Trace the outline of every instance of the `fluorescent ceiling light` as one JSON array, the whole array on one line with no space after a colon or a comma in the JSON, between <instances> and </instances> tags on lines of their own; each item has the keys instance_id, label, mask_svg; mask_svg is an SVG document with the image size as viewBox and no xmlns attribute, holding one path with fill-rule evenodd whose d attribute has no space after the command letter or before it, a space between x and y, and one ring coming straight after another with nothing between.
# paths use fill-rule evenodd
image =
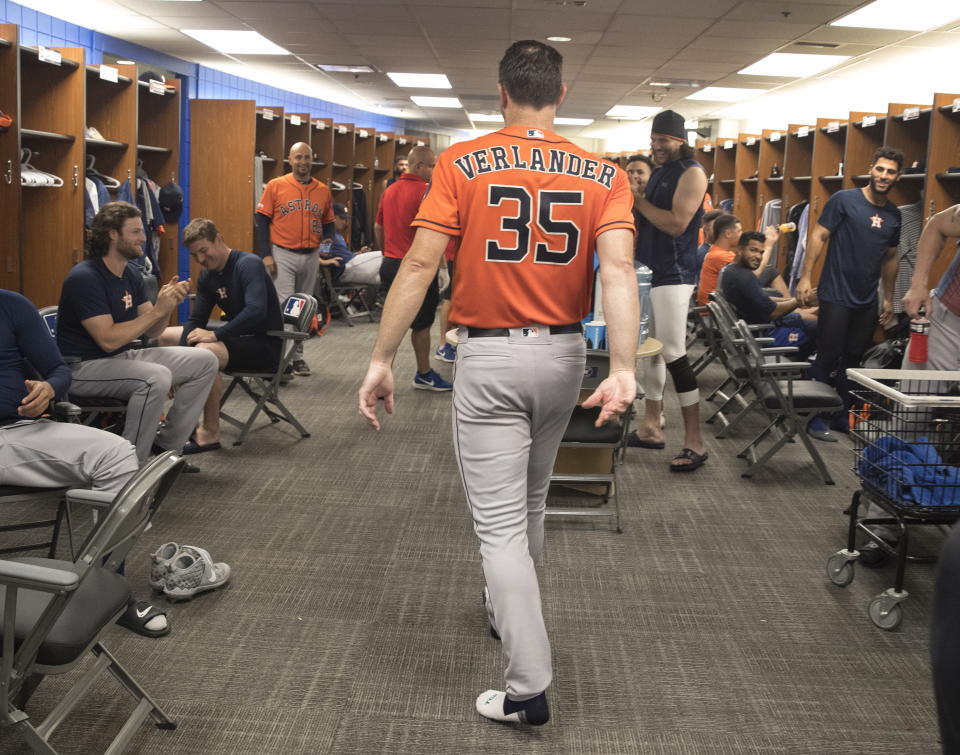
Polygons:
<instances>
[{"instance_id":1,"label":"fluorescent ceiling light","mask_svg":"<svg viewBox=\"0 0 960 755\"><path fill-rule=\"evenodd\" d=\"M657 86L666 87L670 86L670 82L664 82L652 81L648 83L651 86Z\"/></svg>"},{"instance_id":2,"label":"fluorescent ceiling light","mask_svg":"<svg viewBox=\"0 0 960 755\"><path fill-rule=\"evenodd\" d=\"M501 114L497 114L469 113L469 118L475 122L482 122L503 123L503 117Z\"/></svg>"},{"instance_id":3,"label":"fluorescent ceiling light","mask_svg":"<svg viewBox=\"0 0 960 755\"><path fill-rule=\"evenodd\" d=\"M950 0L912 0L906 3L901 0L877 0L829 24L835 26L898 30L923 31L941 26L960 17L960 6Z\"/></svg>"},{"instance_id":4,"label":"fluorescent ceiling light","mask_svg":"<svg viewBox=\"0 0 960 755\"><path fill-rule=\"evenodd\" d=\"M584 118L555 117L554 122L555 125L580 125L584 126L593 123L594 119Z\"/></svg>"},{"instance_id":5,"label":"fluorescent ceiling light","mask_svg":"<svg viewBox=\"0 0 960 755\"><path fill-rule=\"evenodd\" d=\"M421 107L440 108L460 108L462 106L458 98L433 97L423 96L411 96L410 99L416 104Z\"/></svg>"},{"instance_id":6,"label":"fluorescent ceiling light","mask_svg":"<svg viewBox=\"0 0 960 755\"><path fill-rule=\"evenodd\" d=\"M660 111L662 108L658 107L644 106L633 106L617 105L612 108L606 113L606 117L630 120L642 120Z\"/></svg>"},{"instance_id":7,"label":"fluorescent ceiling light","mask_svg":"<svg viewBox=\"0 0 960 755\"><path fill-rule=\"evenodd\" d=\"M419 88L427 88L448 89L453 88L446 75L440 74L394 73L396 72L388 72L387 76L393 80L395 84L402 87Z\"/></svg>"},{"instance_id":8,"label":"fluorescent ceiling light","mask_svg":"<svg viewBox=\"0 0 960 755\"><path fill-rule=\"evenodd\" d=\"M116 63L118 65L135 65L137 61L127 60L117 60Z\"/></svg>"},{"instance_id":9,"label":"fluorescent ceiling light","mask_svg":"<svg viewBox=\"0 0 960 755\"><path fill-rule=\"evenodd\" d=\"M737 72L743 75L792 77L803 77L815 74L848 60L851 56L841 55L782 53L774 53Z\"/></svg>"},{"instance_id":10,"label":"fluorescent ceiling light","mask_svg":"<svg viewBox=\"0 0 960 755\"><path fill-rule=\"evenodd\" d=\"M563 36L547 36L546 39L553 42L569 42L573 40L569 37Z\"/></svg>"},{"instance_id":11,"label":"fluorescent ceiling light","mask_svg":"<svg viewBox=\"0 0 960 755\"><path fill-rule=\"evenodd\" d=\"M318 64L316 67L326 72L349 73L376 73L376 69L368 65L350 65L328 64Z\"/></svg>"},{"instance_id":12,"label":"fluorescent ceiling light","mask_svg":"<svg viewBox=\"0 0 960 755\"><path fill-rule=\"evenodd\" d=\"M231 30L181 29L181 32L222 53L248 55L290 55L288 51L272 42L255 31Z\"/></svg>"},{"instance_id":13,"label":"fluorescent ceiling light","mask_svg":"<svg viewBox=\"0 0 960 755\"><path fill-rule=\"evenodd\" d=\"M759 95L763 94L768 90L758 89L719 87L707 87L699 91L686 97L686 99L732 102L736 102L746 100Z\"/></svg>"}]
</instances>

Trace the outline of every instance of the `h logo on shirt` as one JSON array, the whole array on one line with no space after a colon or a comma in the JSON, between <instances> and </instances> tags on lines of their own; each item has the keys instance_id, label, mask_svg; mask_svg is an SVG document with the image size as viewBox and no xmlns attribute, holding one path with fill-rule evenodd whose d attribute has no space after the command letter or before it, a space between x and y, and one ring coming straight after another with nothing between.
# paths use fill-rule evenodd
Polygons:
<instances>
[{"instance_id":1,"label":"h logo on shirt","mask_svg":"<svg viewBox=\"0 0 960 755\"><path fill-rule=\"evenodd\" d=\"M228 291L226 287L221 287L216 290L219 300L225 300L228 296Z\"/></svg>"},{"instance_id":2,"label":"h logo on shirt","mask_svg":"<svg viewBox=\"0 0 960 755\"><path fill-rule=\"evenodd\" d=\"M133 307L133 301L132 296L129 292L125 290L124 294L121 298L122 303L123 301L125 311Z\"/></svg>"}]
</instances>

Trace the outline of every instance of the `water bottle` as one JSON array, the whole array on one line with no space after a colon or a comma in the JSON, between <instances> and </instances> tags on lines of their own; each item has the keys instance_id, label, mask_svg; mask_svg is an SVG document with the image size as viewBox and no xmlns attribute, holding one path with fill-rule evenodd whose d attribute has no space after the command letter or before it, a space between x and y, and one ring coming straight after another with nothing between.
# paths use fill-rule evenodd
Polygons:
<instances>
[{"instance_id":1,"label":"water bottle","mask_svg":"<svg viewBox=\"0 0 960 755\"><path fill-rule=\"evenodd\" d=\"M651 312L650 293L652 285L652 270L645 265L641 264L636 269L636 274L639 293L640 315L640 322L639 345L643 344L648 336Z\"/></svg>"},{"instance_id":2,"label":"water bottle","mask_svg":"<svg viewBox=\"0 0 960 755\"><path fill-rule=\"evenodd\" d=\"M796 231L797 227L796 222L786 222L788 223L783 223L778 226L780 233L788 233Z\"/></svg>"},{"instance_id":3,"label":"water bottle","mask_svg":"<svg viewBox=\"0 0 960 755\"><path fill-rule=\"evenodd\" d=\"M925 316L911 321L910 326L910 335L908 349L908 359L911 363L918 364L926 363L928 359L928 342L930 326L930 322Z\"/></svg>"}]
</instances>

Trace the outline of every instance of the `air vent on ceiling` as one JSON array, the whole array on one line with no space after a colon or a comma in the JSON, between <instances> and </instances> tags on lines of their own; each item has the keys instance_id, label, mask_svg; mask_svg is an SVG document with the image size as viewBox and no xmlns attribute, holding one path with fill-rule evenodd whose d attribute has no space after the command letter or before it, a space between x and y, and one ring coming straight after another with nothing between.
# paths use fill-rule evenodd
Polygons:
<instances>
[{"instance_id":1,"label":"air vent on ceiling","mask_svg":"<svg viewBox=\"0 0 960 755\"><path fill-rule=\"evenodd\" d=\"M794 43L794 46L803 47L809 47L823 49L834 49L840 46L839 44L835 43L808 41L799 41Z\"/></svg>"},{"instance_id":2,"label":"air vent on ceiling","mask_svg":"<svg viewBox=\"0 0 960 755\"><path fill-rule=\"evenodd\" d=\"M587 5L587 0L544 0L544 4L548 6L559 6L582 7Z\"/></svg>"}]
</instances>

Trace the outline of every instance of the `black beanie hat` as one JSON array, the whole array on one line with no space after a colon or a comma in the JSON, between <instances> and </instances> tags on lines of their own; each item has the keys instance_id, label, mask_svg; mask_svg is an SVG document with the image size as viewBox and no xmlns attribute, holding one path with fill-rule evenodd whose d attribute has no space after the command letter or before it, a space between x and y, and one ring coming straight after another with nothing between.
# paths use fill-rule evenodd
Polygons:
<instances>
[{"instance_id":1,"label":"black beanie hat","mask_svg":"<svg viewBox=\"0 0 960 755\"><path fill-rule=\"evenodd\" d=\"M656 114L653 120L651 133L664 135L676 138L685 142L687 141L686 130L684 127L685 119L679 114L671 110L665 110Z\"/></svg>"}]
</instances>

